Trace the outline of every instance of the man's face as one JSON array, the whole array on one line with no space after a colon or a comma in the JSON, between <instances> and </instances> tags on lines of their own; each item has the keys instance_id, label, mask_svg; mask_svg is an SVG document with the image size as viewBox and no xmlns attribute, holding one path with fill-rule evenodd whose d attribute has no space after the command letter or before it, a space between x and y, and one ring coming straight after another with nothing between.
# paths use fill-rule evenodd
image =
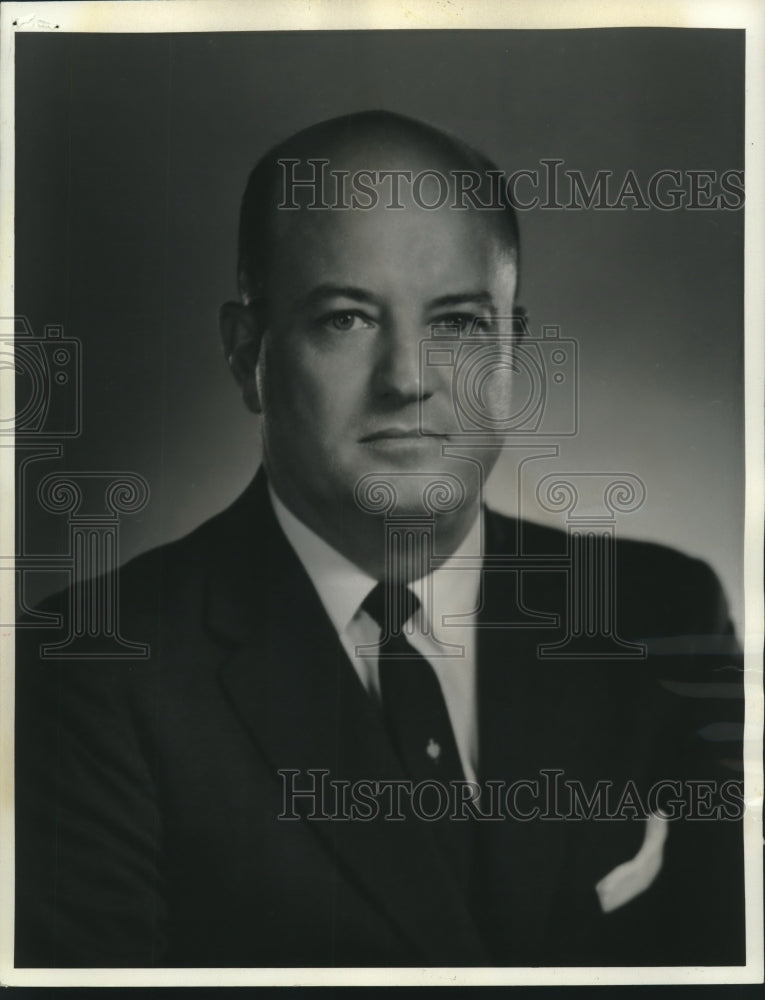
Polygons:
<instances>
[{"instance_id":1,"label":"man's face","mask_svg":"<svg viewBox=\"0 0 765 1000\"><path fill-rule=\"evenodd\" d=\"M284 220L268 282L265 327L257 374L263 421L265 459L271 481L284 502L316 528L333 520L336 525L355 505L354 490L361 477L376 472L395 484L399 512L422 510L422 475L413 478L402 473L460 475L475 498L477 478L469 463L444 455L444 446L460 442L489 472L501 446L471 450L461 434L453 398L453 367L421 366L421 342L430 338L433 325L462 325L468 331L474 318L510 317L517 277L511 253L497 234L497 221L477 211L425 210L410 205L400 211L381 206L371 211L300 210ZM483 403L500 418L509 407L509 371L498 370L485 385Z\"/></svg>"}]
</instances>

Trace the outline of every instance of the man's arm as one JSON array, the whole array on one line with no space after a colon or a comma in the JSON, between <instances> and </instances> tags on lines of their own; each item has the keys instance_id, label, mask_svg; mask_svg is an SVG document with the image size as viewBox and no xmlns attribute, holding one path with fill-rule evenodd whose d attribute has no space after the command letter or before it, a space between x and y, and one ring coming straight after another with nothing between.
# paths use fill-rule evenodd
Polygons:
<instances>
[{"instance_id":1,"label":"man's arm","mask_svg":"<svg viewBox=\"0 0 765 1000\"><path fill-rule=\"evenodd\" d=\"M37 631L17 630L16 783L16 965L23 966L147 966L164 965L166 908L163 898L160 856L161 824L152 777L131 715L129 684L136 671L148 669L145 664L39 660L39 644L48 638Z\"/></svg>"}]
</instances>

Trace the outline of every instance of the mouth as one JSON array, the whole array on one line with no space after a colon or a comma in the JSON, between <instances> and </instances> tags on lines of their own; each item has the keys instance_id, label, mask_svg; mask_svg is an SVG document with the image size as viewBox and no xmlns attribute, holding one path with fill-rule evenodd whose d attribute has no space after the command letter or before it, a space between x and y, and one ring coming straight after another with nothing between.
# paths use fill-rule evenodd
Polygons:
<instances>
[{"instance_id":1,"label":"mouth","mask_svg":"<svg viewBox=\"0 0 765 1000\"><path fill-rule=\"evenodd\" d=\"M371 433L362 437L359 442L366 443L392 441L411 441L425 438L446 440L447 435L435 432L428 429L414 428L388 427Z\"/></svg>"}]
</instances>

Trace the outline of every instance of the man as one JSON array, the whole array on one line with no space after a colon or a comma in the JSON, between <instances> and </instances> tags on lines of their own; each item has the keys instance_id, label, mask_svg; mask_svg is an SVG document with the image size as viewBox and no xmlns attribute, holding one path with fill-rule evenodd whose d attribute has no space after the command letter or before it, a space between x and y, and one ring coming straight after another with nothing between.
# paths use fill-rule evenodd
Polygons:
<instances>
[{"instance_id":1,"label":"man","mask_svg":"<svg viewBox=\"0 0 765 1000\"><path fill-rule=\"evenodd\" d=\"M240 299L220 311L225 351L249 409L261 416L263 468L242 497L187 538L136 559L119 576L124 633L151 645L148 661L36 663L39 634L20 647L18 688L17 963L22 965L185 966L723 964L743 962L741 847L735 782L739 751L731 734L740 705L734 643L718 584L704 564L656 546L621 543L615 555L618 635L642 656L544 657L543 648L565 639L573 576L565 534L499 516L483 507L482 488L502 449L513 393L514 308L519 256L515 220L490 163L451 137L403 116L374 111L307 128L264 157L252 173L242 205L239 264ZM454 367L467 357L484 371L474 403L482 434L466 434ZM556 783L568 776L580 794L557 799ZM452 345L452 355L423 355L423 344ZM605 787L618 801L605 816L598 797Z\"/></svg>"}]
</instances>

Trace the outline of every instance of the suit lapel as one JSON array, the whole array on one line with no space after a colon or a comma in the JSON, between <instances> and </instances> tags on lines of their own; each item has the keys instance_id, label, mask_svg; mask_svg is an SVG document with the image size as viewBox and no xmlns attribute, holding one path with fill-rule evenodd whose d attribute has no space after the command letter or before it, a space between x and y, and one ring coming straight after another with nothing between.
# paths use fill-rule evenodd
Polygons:
<instances>
[{"instance_id":1,"label":"suit lapel","mask_svg":"<svg viewBox=\"0 0 765 1000\"><path fill-rule=\"evenodd\" d=\"M297 769L296 788L312 783L307 771L329 770L327 778L348 781L386 781L404 778L389 746L377 709L364 690L308 578L274 518L261 473L242 508L231 512L230 527L217 559L220 570L210 581L210 621L234 646L221 671L224 689L280 784L278 770ZM434 848L431 832L409 816L405 821L345 821L307 820L306 825L322 842L340 869L385 911L389 918L432 964L449 964L449 955L465 964L484 964L488 959L475 926L448 867ZM310 811L310 803L304 800L301 807Z\"/></svg>"},{"instance_id":2,"label":"suit lapel","mask_svg":"<svg viewBox=\"0 0 765 1000\"><path fill-rule=\"evenodd\" d=\"M508 596L518 591L508 585L507 571L484 572L478 638L479 660L478 689L480 781L539 782L538 791L520 783L511 805L518 817L507 816L500 822L482 824L479 832L483 879L481 903L484 931L500 961L531 965L544 958L548 922L563 875L570 824L561 818L522 818L538 805L545 812L545 786L556 779L543 773L571 764L570 713L575 711L560 689L562 664L538 660L537 644L550 640L550 631L532 627L481 628L481 623L511 621L515 618ZM488 555L515 554L517 542L511 523L487 512L486 546ZM543 607L531 603L532 610L553 611L561 609L555 597ZM552 575L547 572L543 590L555 593Z\"/></svg>"}]
</instances>

